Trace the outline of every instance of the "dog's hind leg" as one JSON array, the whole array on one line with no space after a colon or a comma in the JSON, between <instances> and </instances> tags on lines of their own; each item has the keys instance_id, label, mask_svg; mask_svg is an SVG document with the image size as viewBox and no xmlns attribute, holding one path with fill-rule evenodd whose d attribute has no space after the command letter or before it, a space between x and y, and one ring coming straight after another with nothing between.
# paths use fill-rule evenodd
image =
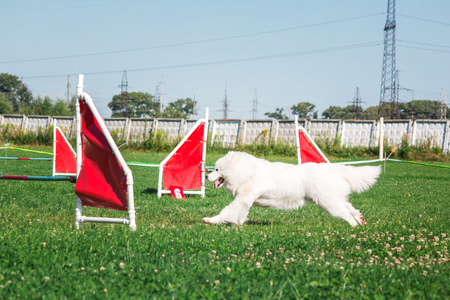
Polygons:
<instances>
[{"instance_id":1,"label":"dog's hind leg","mask_svg":"<svg viewBox=\"0 0 450 300\"><path fill-rule=\"evenodd\" d=\"M360 225L365 225L367 224L363 216L360 211L354 208L350 202L346 202L346 206L350 211L352 215L355 219Z\"/></svg>"},{"instance_id":2,"label":"dog's hind leg","mask_svg":"<svg viewBox=\"0 0 450 300\"><path fill-rule=\"evenodd\" d=\"M322 198L320 202L316 202L319 206L322 209L327 212L331 215L338 218L342 219L347 222L353 227L357 226L359 223L355 218L353 214L354 212L345 204L348 203L345 199L336 199L325 201L324 202ZM355 210L353 207L351 209Z\"/></svg>"}]
</instances>

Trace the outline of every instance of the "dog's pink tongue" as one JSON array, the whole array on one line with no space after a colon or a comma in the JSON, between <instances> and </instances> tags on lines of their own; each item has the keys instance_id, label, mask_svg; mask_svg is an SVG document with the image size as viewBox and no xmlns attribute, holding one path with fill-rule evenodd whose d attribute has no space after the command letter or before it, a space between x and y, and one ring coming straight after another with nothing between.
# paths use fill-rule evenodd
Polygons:
<instances>
[{"instance_id":1,"label":"dog's pink tongue","mask_svg":"<svg viewBox=\"0 0 450 300\"><path fill-rule=\"evenodd\" d=\"M224 179L220 178L216 180L214 185L214 189L217 189L220 184L221 184L223 180Z\"/></svg>"}]
</instances>

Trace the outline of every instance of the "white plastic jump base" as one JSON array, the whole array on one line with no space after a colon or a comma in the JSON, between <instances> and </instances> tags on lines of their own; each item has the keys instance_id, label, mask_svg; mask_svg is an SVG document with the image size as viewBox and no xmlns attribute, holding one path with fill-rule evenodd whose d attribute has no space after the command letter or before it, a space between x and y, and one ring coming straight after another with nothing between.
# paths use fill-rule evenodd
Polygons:
<instances>
[{"instance_id":1,"label":"white plastic jump base","mask_svg":"<svg viewBox=\"0 0 450 300\"><path fill-rule=\"evenodd\" d=\"M163 176L164 168L169 159L173 157L182 146L196 129L203 123L205 124L204 127L202 152L201 179L201 190L185 190L182 192L186 195L200 195L203 199L205 196L205 171L206 150L207 142L208 128L209 108L206 108L205 114L205 118L197 120L197 121L191 129L180 142L164 160L160 163L159 168L158 193L157 194L160 199L163 194L171 194L171 191L163 188L163 183L164 179Z\"/></svg>"},{"instance_id":2,"label":"white plastic jump base","mask_svg":"<svg viewBox=\"0 0 450 300\"><path fill-rule=\"evenodd\" d=\"M83 216L78 220L82 223L86 222L97 223L115 223L128 225L130 224L130 220L128 219L114 218L98 217L91 217Z\"/></svg>"},{"instance_id":3,"label":"white plastic jump base","mask_svg":"<svg viewBox=\"0 0 450 300\"><path fill-rule=\"evenodd\" d=\"M136 231L136 215L134 203L134 193L133 186L134 184L131 170L130 169L123 158L117 146L111 136L104 122L96 108L91 97L83 91L84 74L79 74L77 88L77 99L83 99L89 107L108 142L108 143L122 168L126 177L128 209L128 218L115 218L93 217L82 216L82 204L81 199L77 196L76 203L76 227L80 228L84 222L109 223L118 223L128 225L132 231ZM81 170L82 158L81 131L81 122L79 101L76 102L77 150L77 179Z\"/></svg>"}]
</instances>

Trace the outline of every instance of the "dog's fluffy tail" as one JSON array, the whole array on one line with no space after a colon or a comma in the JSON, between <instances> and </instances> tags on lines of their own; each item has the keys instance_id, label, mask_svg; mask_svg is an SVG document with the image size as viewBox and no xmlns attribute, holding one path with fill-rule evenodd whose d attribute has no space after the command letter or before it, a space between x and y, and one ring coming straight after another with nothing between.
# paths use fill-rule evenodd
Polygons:
<instances>
[{"instance_id":1,"label":"dog's fluffy tail","mask_svg":"<svg viewBox=\"0 0 450 300\"><path fill-rule=\"evenodd\" d=\"M346 171L344 172L344 176L345 180L350 184L351 192L361 193L369 189L373 185L374 185L381 172L381 166L368 166L358 167L346 166Z\"/></svg>"}]
</instances>

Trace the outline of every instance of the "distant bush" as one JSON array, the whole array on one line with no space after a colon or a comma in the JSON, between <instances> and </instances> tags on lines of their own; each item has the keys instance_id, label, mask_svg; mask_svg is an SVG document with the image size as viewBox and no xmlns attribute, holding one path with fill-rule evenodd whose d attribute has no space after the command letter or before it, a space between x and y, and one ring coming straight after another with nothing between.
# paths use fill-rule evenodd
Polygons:
<instances>
[{"instance_id":1,"label":"distant bush","mask_svg":"<svg viewBox=\"0 0 450 300\"><path fill-rule=\"evenodd\" d=\"M394 153L394 157L399 157L400 159L413 161L414 160L437 161L450 161L450 155L444 153L441 147L435 145L432 138L428 138L423 142L413 146L411 145L407 136L403 136L401 146L397 152L399 153Z\"/></svg>"},{"instance_id":2,"label":"distant bush","mask_svg":"<svg viewBox=\"0 0 450 300\"><path fill-rule=\"evenodd\" d=\"M0 126L0 140L3 144L6 143L12 143L18 145L38 145L53 146L53 126L50 126L44 129L40 127L38 128L37 132L29 130L25 131L19 127L15 127L14 125L8 123Z\"/></svg>"},{"instance_id":3,"label":"distant bush","mask_svg":"<svg viewBox=\"0 0 450 300\"><path fill-rule=\"evenodd\" d=\"M255 140L255 142L247 144L239 143L234 147L228 146L223 146L219 141L210 146L211 137L211 133L208 133L208 153L224 154L230 151L244 151L259 156L267 156L274 155L296 157L296 144L280 141L275 141L273 137L266 132L262 132ZM124 133L114 129L110 133L117 145L123 147L123 149L138 150L157 152L171 152L182 139L179 135L176 139L170 139L169 134L164 131L153 131L149 134L139 137L141 141L125 143L126 139ZM353 160L378 158L379 154L379 147L364 147L360 146L350 147L341 145L341 136L336 136L335 138L325 137L319 137L315 139L316 144L330 160L338 159ZM40 145L51 146L53 142L53 125L45 129L40 128L35 132L30 130L25 131L11 124L0 125L0 142L3 144L7 142L18 145ZM411 145L407 136L404 136L399 149L390 157L405 160L443 161L450 162L450 155L444 153L442 149L434 144L431 138L417 145ZM392 147L385 140L383 152L388 156L391 151ZM75 140L74 138L69 140L74 146Z\"/></svg>"}]
</instances>

